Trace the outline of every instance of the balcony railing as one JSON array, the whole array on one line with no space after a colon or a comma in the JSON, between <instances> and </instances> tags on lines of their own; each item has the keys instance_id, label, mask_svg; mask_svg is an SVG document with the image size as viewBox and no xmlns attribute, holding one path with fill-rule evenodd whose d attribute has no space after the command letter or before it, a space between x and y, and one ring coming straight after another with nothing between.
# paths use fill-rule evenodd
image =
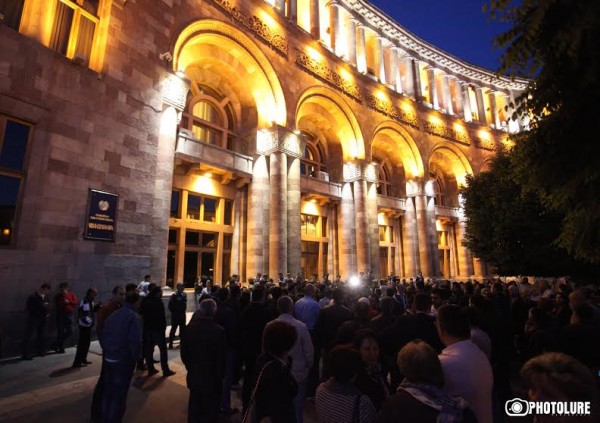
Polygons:
<instances>
[{"instance_id":1,"label":"balcony railing","mask_svg":"<svg viewBox=\"0 0 600 423\"><path fill-rule=\"evenodd\" d=\"M435 209L436 216L454 218L458 218L459 216L459 208L457 207L443 206L437 206L436 204Z\"/></svg>"},{"instance_id":2,"label":"balcony railing","mask_svg":"<svg viewBox=\"0 0 600 423\"><path fill-rule=\"evenodd\" d=\"M301 188L302 192L305 192L319 194L330 197L341 198L341 184L324 180L311 177L310 176L302 175L301 180Z\"/></svg>"},{"instance_id":3,"label":"balcony railing","mask_svg":"<svg viewBox=\"0 0 600 423\"><path fill-rule=\"evenodd\" d=\"M378 207L383 208L394 210L405 210L406 204L406 200L401 198L391 197L381 195L377 195L377 203Z\"/></svg>"},{"instance_id":4,"label":"balcony railing","mask_svg":"<svg viewBox=\"0 0 600 423\"><path fill-rule=\"evenodd\" d=\"M231 171L242 176L250 176L252 173L253 157L249 156L196 140L193 135L184 130L180 130L177 140L175 152L176 156L188 161L195 163L202 163L219 168Z\"/></svg>"}]
</instances>

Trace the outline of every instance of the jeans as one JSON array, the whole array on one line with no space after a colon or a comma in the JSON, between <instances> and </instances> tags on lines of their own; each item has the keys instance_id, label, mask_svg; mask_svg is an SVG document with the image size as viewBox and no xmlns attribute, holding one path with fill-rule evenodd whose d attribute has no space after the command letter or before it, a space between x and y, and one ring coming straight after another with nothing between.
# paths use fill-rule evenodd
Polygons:
<instances>
[{"instance_id":1,"label":"jeans","mask_svg":"<svg viewBox=\"0 0 600 423\"><path fill-rule=\"evenodd\" d=\"M75 365L83 363L87 361L87 355L89 350L91 337L91 333L92 327L85 327L79 326L79 337L76 354L74 361Z\"/></svg>"},{"instance_id":2,"label":"jeans","mask_svg":"<svg viewBox=\"0 0 600 423\"><path fill-rule=\"evenodd\" d=\"M122 362L113 363L106 361L102 364L105 370L104 387L102 394L101 409L102 417L101 421L104 423L121 423L125 413L127 397L135 366L135 362L131 360L125 360Z\"/></svg>"},{"instance_id":3,"label":"jeans","mask_svg":"<svg viewBox=\"0 0 600 423\"><path fill-rule=\"evenodd\" d=\"M100 423L102 420L102 398L104 394L106 366L103 359L100 375L94 390L91 408L91 423Z\"/></svg>"},{"instance_id":4,"label":"jeans","mask_svg":"<svg viewBox=\"0 0 600 423\"><path fill-rule=\"evenodd\" d=\"M65 341L72 335L73 331L73 319L72 315L67 313L59 312L57 315L57 331L56 348L59 350L63 350Z\"/></svg>"},{"instance_id":5,"label":"jeans","mask_svg":"<svg viewBox=\"0 0 600 423\"><path fill-rule=\"evenodd\" d=\"M27 319L26 327L22 347L22 354L25 358L29 356L30 346L30 341L33 334L35 333L36 339L36 349L37 353L41 355L46 352L45 339L44 340L46 329L47 319L45 318L34 317L30 315Z\"/></svg>"},{"instance_id":6,"label":"jeans","mask_svg":"<svg viewBox=\"0 0 600 423\"><path fill-rule=\"evenodd\" d=\"M146 336L146 349L145 353L146 365L149 370L154 368L153 357L154 347L158 346L160 353L160 358L162 371L164 372L169 370L168 363L168 358L165 334L165 329L147 329L145 334Z\"/></svg>"}]
</instances>

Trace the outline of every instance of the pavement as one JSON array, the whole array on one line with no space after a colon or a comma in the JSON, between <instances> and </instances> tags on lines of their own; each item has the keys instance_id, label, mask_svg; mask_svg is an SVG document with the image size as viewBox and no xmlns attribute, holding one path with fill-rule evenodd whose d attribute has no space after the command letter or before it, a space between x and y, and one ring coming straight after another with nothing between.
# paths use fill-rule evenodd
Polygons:
<instances>
[{"instance_id":1,"label":"pavement","mask_svg":"<svg viewBox=\"0 0 600 423\"><path fill-rule=\"evenodd\" d=\"M67 348L64 354L50 353L43 357L36 357L31 361L16 359L0 361L0 423L80 423L89 421L92 396L101 368L101 349L97 341L91 343L88 359L92 364L82 368L72 368L76 348ZM148 377L146 372L135 372L128 398L124 423L162 423L187 422L187 408L189 392L186 386L186 371L180 357L177 341L174 350L168 350L170 368L177 373L169 378L162 378L162 371L152 377ZM313 401L305 401L305 423L311 423L318 421ZM242 421L241 411L231 416L221 416L220 423L237 423ZM241 410L241 389L231 391L233 407ZM155 358L159 357L156 349Z\"/></svg>"}]
</instances>

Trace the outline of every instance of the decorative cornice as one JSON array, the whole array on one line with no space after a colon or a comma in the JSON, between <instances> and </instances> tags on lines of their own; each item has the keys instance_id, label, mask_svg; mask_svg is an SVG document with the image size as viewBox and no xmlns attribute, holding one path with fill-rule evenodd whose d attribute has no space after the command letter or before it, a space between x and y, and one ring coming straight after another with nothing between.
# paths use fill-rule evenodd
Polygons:
<instances>
[{"instance_id":1,"label":"decorative cornice","mask_svg":"<svg viewBox=\"0 0 600 423\"><path fill-rule=\"evenodd\" d=\"M504 76L499 76L492 71L465 62L447 53L419 38L401 26L381 10L364 0L338 0L349 12L353 12L362 18L367 26L379 34L384 34L391 41L403 49L417 53L421 60L426 60L434 62L441 68L447 69L463 77L499 88L521 91L525 90L529 84L528 80L521 78L512 79Z\"/></svg>"},{"instance_id":2,"label":"decorative cornice","mask_svg":"<svg viewBox=\"0 0 600 423\"><path fill-rule=\"evenodd\" d=\"M369 107L386 115L397 121L404 123L416 129L420 129L418 119L416 115L412 115L407 113L401 109L392 104L392 103L372 95L366 95L366 103Z\"/></svg>"},{"instance_id":3,"label":"decorative cornice","mask_svg":"<svg viewBox=\"0 0 600 423\"><path fill-rule=\"evenodd\" d=\"M479 137L473 137L474 142L476 147L482 149L490 151L492 151L496 150L496 147L493 140L487 140L483 138Z\"/></svg>"},{"instance_id":4,"label":"decorative cornice","mask_svg":"<svg viewBox=\"0 0 600 423\"><path fill-rule=\"evenodd\" d=\"M348 82L333 70L328 67L323 63L317 60L310 58L307 54L300 50L297 51L296 63L310 73L328 83L339 89L346 94L360 102L362 102L362 95L359 87Z\"/></svg>"},{"instance_id":5,"label":"decorative cornice","mask_svg":"<svg viewBox=\"0 0 600 423\"><path fill-rule=\"evenodd\" d=\"M428 133L434 135L453 141L466 145L470 145L469 139L467 134L459 132L445 125L435 124L429 121L423 121L423 130Z\"/></svg>"},{"instance_id":6,"label":"decorative cornice","mask_svg":"<svg viewBox=\"0 0 600 423\"><path fill-rule=\"evenodd\" d=\"M216 4L225 12L232 16L233 19L260 37L265 42L272 47L279 53L285 57L287 57L288 51L288 42L285 37L271 30L261 19L256 16L246 16L236 7L231 5L231 1L227 0L211 0Z\"/></svg>"}]
</instances>

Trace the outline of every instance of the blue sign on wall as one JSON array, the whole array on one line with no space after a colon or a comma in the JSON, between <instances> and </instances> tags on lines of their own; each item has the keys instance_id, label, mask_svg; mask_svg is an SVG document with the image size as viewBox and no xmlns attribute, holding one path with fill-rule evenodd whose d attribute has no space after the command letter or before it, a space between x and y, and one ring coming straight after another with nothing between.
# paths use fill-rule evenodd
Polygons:
<instances>
[{"instance_id":1,"label":"blue sign on wall","mask_svg":"<svg viewBox=\"0 0 600 423\"><path fill-rule=\"evenodd\" d=\"M90 240L111 241L115 242L116 226L116 216L118 204L118 195L101 191L100 190L90 189L89 194L88 205L86 219L86 226L84 232L84 238Z\"/></svg>"}]
</instances>

